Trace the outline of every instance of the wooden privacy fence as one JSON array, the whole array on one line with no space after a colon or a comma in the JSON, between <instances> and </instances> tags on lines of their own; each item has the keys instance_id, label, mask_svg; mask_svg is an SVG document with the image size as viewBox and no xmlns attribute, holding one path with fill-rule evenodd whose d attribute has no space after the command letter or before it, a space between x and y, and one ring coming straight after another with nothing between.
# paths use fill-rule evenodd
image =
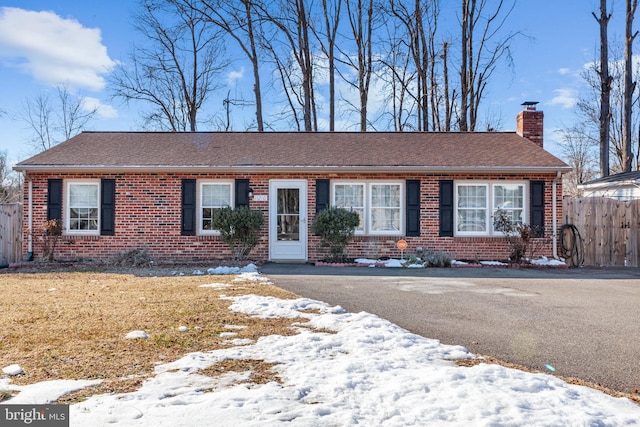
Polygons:
<instances>
[{"instance_id":1,"label":"wooden privacy fence","mask_svg":"<svg viewBox=\"0 0 640 427\"><path fill-rule=\"evenodd\" d=\"M590 197L586 198L564 198L563 210L567 223L574 225L579 232L583 243L584 266L617 266L640 267L640 241L639 237L640 227L640 221L638 217L640 210L640 200L620 201L614 199L601 197Z\"/></svg>"},{"instance_id":2,"label":"wooden privacy fence","mask_svg":"<svg viewBox=\"0 0 640 427\"><path fill-rule=\"evenodd\" d=\"M5 265L22 260L22 247L21 243L22 225L22 204L0 204L0 265Z\"/></svg>"}]
</instances>

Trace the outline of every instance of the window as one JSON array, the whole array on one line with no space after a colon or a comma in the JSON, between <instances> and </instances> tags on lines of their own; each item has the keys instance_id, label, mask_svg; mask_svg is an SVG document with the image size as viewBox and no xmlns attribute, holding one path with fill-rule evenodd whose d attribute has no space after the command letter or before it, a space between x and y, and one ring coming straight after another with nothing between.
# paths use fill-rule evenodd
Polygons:
<instances>
[{"instance_id":1,"label":"window","mask_svg":"<svg viewBox=\"0 0 640 427\"><path fill-rule=\"evenodd\" d=\"M230 182L218 181L216 182L201 182L199 188L199 214L200 232L203 234L218 234L217 230L213 229L212 224L215 211L221 208L233 206L232 199L232 194L233 184Z\"/></svg>"},{"instance_id":2,"label":"window","mask_svg":"<svg viewBox=\"0 0 640 427\"><path fill-rule=\"evenodd\" d=\"M67 183L67 204L65 229L70 234L100 234L99 218L100 202L99 198L100 192L100 182L84 181L85 182L71 181Z\"/></svg>"},{"instance_id":3,"label":"window","mask_svg":"<svg viewBox=\"0 0 640 427\"><path fill-rule=\"evenodd\" d=\"M487 198L488 190L488 185L472 185L466 184L457 186L457 216L458 220L457 227L457 232L470 233L486 233L488 229Z\"/></svg>"},{"instance_id":4,"label":"window","mask_svg":"<svg viewBox=\"0 0 640 427\"><path fill-rule=\"evenodd\" d=\"M501 234L493 225L494 215L499 211L505 212L511 219L514 224L523 224L526 217L525 196L525 185L521 183L483 183L462 182L456 183L455 224L456 235L484 236Z\"/></svg>"},{"instance_id":5,"label":"window","mask_svg":"<svg viewBox=\"0 0 640 427\"><path fill-rule=\"evenodd\" d=\"M356 234L401 235L403 227L403 192L401 183L374 182L337 182L333 184L332 206L354 210L360 217L360 223L356 230Z\"/></svg>"},{"instance_id":6,"label":"window","mask_svg":"<svg viewBox=\"0 0 640 427\"><path fill-rule=\"evenodd\" d=\"M364 233L364 212L365 208L364 203L365 184L336 184L334 187L334 206L336 207L349 209L355 212L357 212L360 218L360 225L356 228L356 232Z\"/></svg>"},{"instance_id":7,"label":"window","mask_svg":"<svg viewBox=\"0 0 640 427\"><path fill-rule=\"evenodd\" d=\"M373 184L370 186L371 200L371 216L370 232L377 234L399 234L400 230L400 215L401 207L400 203L401 195L401 186L398 184Z\"/></svg>"},{"instance_id":8,"label":"window","mask_svg":"<svg viewBox=\"0 0 640 427\"><path fill-rule=\"evenodd\" d=\"M520 184L502 184L493 186L493 210L494 214L499 211L504 212L514 225L522 225L524 222L524 186ZM497 232L494 226L493 232Z\"/></svg>"}]
</instances>

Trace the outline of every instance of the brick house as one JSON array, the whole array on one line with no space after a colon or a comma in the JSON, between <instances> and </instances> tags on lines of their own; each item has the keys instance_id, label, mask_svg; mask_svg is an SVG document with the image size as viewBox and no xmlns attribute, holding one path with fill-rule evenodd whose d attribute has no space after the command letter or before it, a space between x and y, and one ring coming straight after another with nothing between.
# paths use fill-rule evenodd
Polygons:
<instances>
[{"instance_id":1,"label":"brick house","mask_svg":"<svg viewBox=\"0 0 640 427\"><path fill-rule=\"evenodd\" d=\"M58 259L109 260L122 251L144 247L155 260L178 262L229 258L230 251L210 224L214 209L224 206L245 206L262 211L266 222L258 246L251 255L252 259L278 261L314 261L322 258L317 249L318 240L309 230L317 210L332 205L354 209L362 217L349 253L355 257L398 256L396 241L405 239L412 254L418 247L446 251L458 259L503 259L509 254L503 237L493 228L492 215L497 208L507 210L513 219L543 228L548 244L545 255L555 255L555 230L562 217L561 176L570 167L542 148L542 112L530 107L519 113L516 132L445 133L343 132L294 133L286 132L253 133L84 132L13 167L25 175L23 251L38 258L40 249L39 231L47 219L60 219L64 231L55 253Z\"/></svg>"}]
</instances>

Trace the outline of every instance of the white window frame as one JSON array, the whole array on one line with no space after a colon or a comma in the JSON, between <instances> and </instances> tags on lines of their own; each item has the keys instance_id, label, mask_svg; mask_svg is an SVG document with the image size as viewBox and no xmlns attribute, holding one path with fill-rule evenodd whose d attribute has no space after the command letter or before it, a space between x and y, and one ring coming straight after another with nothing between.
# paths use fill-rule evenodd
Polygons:
<instances>
[{"instance_id":1,"label":"white window frame","mask_svg":"<svg viewBox=\"0 0 640 427\"><path fill-rule=\"evenodd\" d=\"M101 211L100 213L101 205L101 184L100 180L66 180L65 183L64 210L64 233L68 235L100 235L101 223L100 225L101 217ZM71 229L71 186L79 186L79 185L96 187L97 193L97 204L95 207L97 211L97 226L95 230L82 229L80 230Z\"/></svg>"},{"instance_id":2,"label":"white window frame","mask_svg":"<svg viewBox=\"0 0 640 427\"><path fill-rule=\"evenodd\" d=\"M335 196L336 192L335 187L338 185L360 185L364 186L364 207L363 218L364 224L361 224L361 228L355 230L355 235L362 235L385 236L400 236L404 235L406 209L405 202L405 185L404 181L391 181L361 180L346 180L332 181L331 190L331 206L336 206ZM399 228L396 232L387 230L379 231L372 229L372 185L388 185L399 186Z\"/></svg>"},{"instance_id":3,"label":"white window frame","mask_svg":"<svg viewBox=\"0 0 640 427\"><path fill-rule=\"evenodd\" d=\"M523 223L528 223L529 202L527 181L476 181L470 180L468 181L456 181L454 187L454 235L463 237L470 236L479 236L483 237L500 236L504 236L503 232L494 230L493 220L496 211L495 206L495 187L499 186L514 185L522 187L523 191L523 200L522 215ZM486 209L485 231L481 232L471 231L459 231L458 196L458 188L461 186L483 186L487 188L486 201Z\"/></svg>"},{"instance_id":4,"label":"white window frame","mask_svg":"<svg viewBox=\"0 0 640 427\"><path fill-rule=\"evenodd\" d=\"M235 205L234 197L235 193L234 188L235 184L233 180L199 180L197 187L197 213L196 215L198 223L198 234L203 235L214 235L216 236L221 234L219 230L211 229L204 229L203 226L203 197L204 193L203 188L206 185L225 185L229 186L230 195L229 199L230 203L229 207L233 208Z\"/></svg>"},{"instance_id":5,"label":"white window frame","mask_svg":"<svg viewBox=\"0 0 640 427\"><path fill-rule=\"evenodd\" d=\"M336 187L341 185L346 186L361 186L363 189L363 197L362 208L363 212L362 217L362 224L355 230L354 234L359 235L364 235L366 231L365 225L367 222L367 186L365 182L361 181L340 181L332 183L331 204L335 207L343 207L336 204ZM351 207L344 207L348 209Z\"/></svg>"}]
</instances>

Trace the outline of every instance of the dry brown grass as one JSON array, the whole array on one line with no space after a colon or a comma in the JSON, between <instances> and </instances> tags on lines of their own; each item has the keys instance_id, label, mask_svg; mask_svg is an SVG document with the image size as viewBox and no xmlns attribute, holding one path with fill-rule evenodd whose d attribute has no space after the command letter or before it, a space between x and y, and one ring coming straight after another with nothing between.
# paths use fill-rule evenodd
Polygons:
<instances>
[{"instance_id":1,"label":"dry brown grass","mask_svg":"<svg viewBox=\"0 0 640 427\"><path fill-rule=\"evenodd\" d=\"M219 335L227 325L241 325L247 328L233 330L239 338L255 339L272 334L290 335L296 333L291 324L305 319L257 319L229 310L230 301L219 298L222 294L230 296L246 294L270 295L280 298L293 298L297 296L270 285L253 282L233 282L234 276L143 277L134 275L97 272L62 272L58 273L0 274L0 366L18 363L26 373L13 378L15 384L29 384L51 379L102 379L102 384L67 397L64 401L78 400L98 392L125 392L137 389L145 378L151 375L155 364L175 360L190 352L214 350L223 346L222 342L229 339ZM249 366L255 368L253 376L257 381L272 377L269 367L252 360ZM124 335L133 330L144 330L151 338L144 340L127 340ZM230 283L230 288L202 288L198 285L214 282ZM190 329L186 332L177 331L183 325ZM238 362L239 370L247 368Z\"/></svg>"}]
</instances>

